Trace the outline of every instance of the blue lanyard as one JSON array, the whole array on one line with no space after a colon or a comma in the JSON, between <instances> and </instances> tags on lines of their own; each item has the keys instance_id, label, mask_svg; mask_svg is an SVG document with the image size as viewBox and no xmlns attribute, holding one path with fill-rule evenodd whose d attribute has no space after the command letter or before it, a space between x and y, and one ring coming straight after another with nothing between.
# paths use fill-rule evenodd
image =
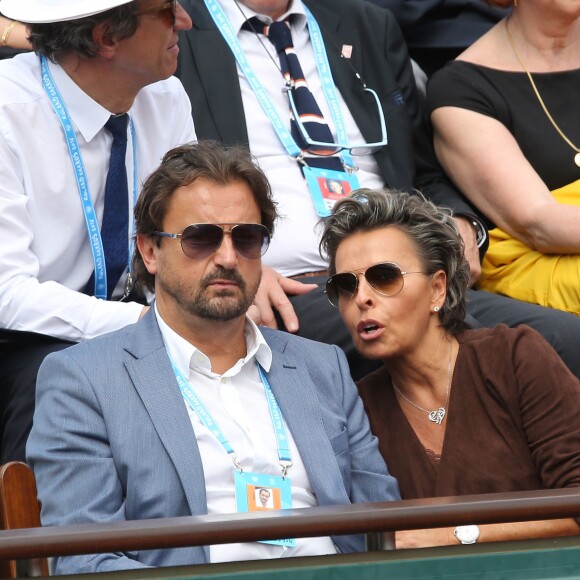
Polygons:
<instances>
[{"instance_id":1,"label":"blue lanyard","mask_svg":"<svg viewBox=\"0 0 580 580\"><path fill-rule=\"evenodd\" d=\"M205 426L219 442L230 457L235 466L240 471L244 471L237 459L235 451L203 402L197 395L181 371L170 357L171 362L175 376L183 397ZM291 452L281 411L264 372L261 366L256 362L261 380L264 388L277 443L278 458L285 478L288 469L292 464Z\"/></svg>"},{"instance_id":2,"label":"blue lanyard","mask_svg":"<svg viewBox=\"0 0 580 580\"><path fill-rule=\"evenodd\" d=\"M94 294L96 298L107 299L107 278L105 258L100 229L97 221L81 151L66 105L54 81L49 69L46 58L43 54L40 58L41 64L41 73L43 86L63 129L65 135L70 158L74 170L93 256L95 277L94 288ZM134 125L131 119L130 123L133 152L133 204L135 204L138 195L137 184L136 142ZM130 266L134 244L130 236L129 243L128 262Z\"/></svg>"},{"instance_id":3,"label":"blue lanyard","mask_svg":"<svg viewBox=\"0 0 580 580\"><path fill-rule=\"evenodd\" d=\"M302 160L303 156L302 151L296 143L287 127L287 123L281 119L257 77L252 71L234 30L217 0L204 0L207 7L216 25L230 48L244 75L270 121L288 155L298 160ZM325 48L320 28L310 10L304 5L307 18L309 32L316 60L318 71L336 130L339 143L348 143L348 136ZM352 170L356 169L354 161L348 151L344 150L340 152L341 162Z\"/></svg>"}]
</instances>

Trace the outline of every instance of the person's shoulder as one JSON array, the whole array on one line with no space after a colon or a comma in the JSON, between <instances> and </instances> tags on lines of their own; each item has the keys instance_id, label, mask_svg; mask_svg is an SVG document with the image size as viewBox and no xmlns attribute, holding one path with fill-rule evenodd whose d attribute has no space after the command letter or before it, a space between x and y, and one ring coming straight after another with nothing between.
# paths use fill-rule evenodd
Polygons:
<instances>
[{"instance_id":1,"label":"person's shoulder","mask_svg":"<svg viewBox=\"0 0 580 580\"><path fill-rule=\"evenodd\" d=\"M191 105L187 94L180 80L172 76L167 79L155 82L142 88L135 99L132 108L132 112L136 117L138 122L144 123L148 127L155 127L155 121L161 120L175 132L180 132L187 123L191 123ZM176 145L171 139L171 130L163 136L170 139L170 148Z\"/></svg>"},{"instance_id":2,"label":"person's shoulder","mask_svg":"<svg viewBox=\"0 0 580 580\"><path fill-rule=\"evenodd\" d=\"M540 342L544 340L538 332L529 326L524 324L514 327L509 327L504 324L499 324L491 328L481 328L468 330L457 336L459 342L464 345L477 348L489 348L500 351L504 349L507 351L512 349L514 344L518 343L523 340L528 341Z\"/></svg>"},{"instance_id":3,"label":"person's shoulder","mask_svg":"<svg viewBox=\"0 0 580 580\"><path fill-rule=\"evenodd\" d=\"M152 83L142 88L137 95L136 101L146 99L144 98L159 97L165 98L168 95L175 95L180 96L185 93L182 83L176 76L171 76L166 79Z\"/></svg>"},{"instance_id":4,"label":"person's shoulder","mask_svg":"<svg viewBox=\"0 0 580 580\"><path fill-rule=\"evenodd\" d=\"M64 360L84 361L88 360L95 361L95 364L102 364L103 360L109 364L120 357L124 351L124 345L128 343L130 337L132 337L137 323L126 325L122 328L76 344L72 345L68 348L52 353L49 357L56 358L60 358Z\"/></svg>"},{"instance_id":5,"label":"person's shoulder","mask_svg":"<svg viewBox=\"0 0 580 580\"><path fill-rule=\"evenodd\" d=\"M37 100L43 93L41 82L40 64L38 56L32 53L25 53L0 61L0 105L16 103L20 104Z\"/></svg>"},{"instance_id":6,"label":"person's shoulder","mask_svg":"<svg viewBox=\"0 0 580 580\"><path fill-rule=\"evenodd\" d=\"M260 326L259 329L264 338L271 348L286 349L290 349L306 353L314 351L321 352L325 351L329 352L339 350L336 346L327 344L279 330L276 330Z\"/></svg>"},{"instance_id":7,"label":"person's shoulder","mask_svg":"<svg viewBox=\"0 0 580 580\"><path fill-rule=\"evenodd\" d=\"M468 102L480 113L482 102L484 111L488 106L491 98L494 103L498 98L498 85L506 81L505 74L513 74L497 68L458 57L435 72L429 80L427 86L427 103L430 111L443 106L463 106L465 109Z\"/></svg>"},{"instance_id":8,"label":"person's shoulder","mask_svg":"<svg viewBox=\"0 0 580 580\"><path fill-rule=\"evenodd\" d=\"M346 355L338 346L320 342L286 332L260 327L259 329L272 351L272 359L291 365L299 365L306 369L320 389L335 389L348 378L347 382L351 382Z\"/></svg>"},{"instance_id":9,"label":"person's shoulder","mask_svg":"<svg viewBox=\"0 0 580 580\"><path fill-rule=\"evenodd\" d=\"M510 68L513 64L510 58L511 56L511 51L505 49L509 48L505 20L501 20L461 53L459 55L456 60L493 69L504 70L509 63Z\"/></svg>"}]
</instances>

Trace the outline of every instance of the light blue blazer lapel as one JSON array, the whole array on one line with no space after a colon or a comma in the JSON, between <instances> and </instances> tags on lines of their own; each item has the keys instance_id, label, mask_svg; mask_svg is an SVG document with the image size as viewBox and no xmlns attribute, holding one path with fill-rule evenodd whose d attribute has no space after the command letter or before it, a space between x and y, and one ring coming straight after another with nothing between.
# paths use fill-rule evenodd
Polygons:
<instances>
[{"instance_id":1,"label":"light blue blazer lapel","mask_svg":"<svg viewBox=\"0 0 580 580\"><path fill-rule=\"evenodd\" d=\"M207 513L207 506L203 468L195 435L185 405L169 360L153 310L153 309L134 327L133 340L126 348L135 358L127 363L127 369L162 443L174 464L190 508L193 515Z\"/></svg>"},{"instance_id":2,"label":"light blue blazer lapel","mask_svg":"<svg viewBox=\"0 0 580 580\"><path fill-rule=\"evenodd\" d=\"M279 334L273 341L269 335L267 340L273 352L273 362L267 377L285 420L296 443L313 489L320 505L350 503L328 434L325 429L321 410L324 402L319 400L316 387L299 359L284 352L286 343L283 334ZM291 469L288 476L292 477Z\"/></svg>"}]
</instances>

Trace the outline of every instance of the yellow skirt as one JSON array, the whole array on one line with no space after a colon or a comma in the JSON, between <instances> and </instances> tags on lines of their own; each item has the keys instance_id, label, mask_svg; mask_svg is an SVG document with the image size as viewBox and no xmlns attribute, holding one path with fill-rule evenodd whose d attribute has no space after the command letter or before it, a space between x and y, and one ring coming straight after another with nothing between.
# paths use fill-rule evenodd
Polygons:
<instances>
[{"instance_id":1,"label":"yellow skirt","mask_svg":"<svg viewBox=\"0 0 580 580\"><path fill-rule=\"evenodd\" d=\"M504 295L520 300L566 311L580 316L580 254L544 254L534 250L498 228L489 231L490 245L482 265L482 275L478 287L487 291ZM580 206L580 180L552 192L557 201L562 204Z\"/></svg>"}]
</instances>

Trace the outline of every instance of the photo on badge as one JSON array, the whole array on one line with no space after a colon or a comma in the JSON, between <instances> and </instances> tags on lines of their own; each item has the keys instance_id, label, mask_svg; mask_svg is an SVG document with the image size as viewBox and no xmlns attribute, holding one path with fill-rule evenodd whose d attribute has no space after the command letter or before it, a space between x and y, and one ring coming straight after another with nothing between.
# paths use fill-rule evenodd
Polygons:
<instances>
[{"instance_id":1,"label":"photo on badge","mask_svg":"<svg viewBox=\"0 0 580 580\"><path fill-rule=\"evenodd\" d=\"M261 487L252 485L247 485L248 508L248 512L257 511L281 509L282 505L281 498L280 489L278 488Z\"/></svg>"}]
</instances>

